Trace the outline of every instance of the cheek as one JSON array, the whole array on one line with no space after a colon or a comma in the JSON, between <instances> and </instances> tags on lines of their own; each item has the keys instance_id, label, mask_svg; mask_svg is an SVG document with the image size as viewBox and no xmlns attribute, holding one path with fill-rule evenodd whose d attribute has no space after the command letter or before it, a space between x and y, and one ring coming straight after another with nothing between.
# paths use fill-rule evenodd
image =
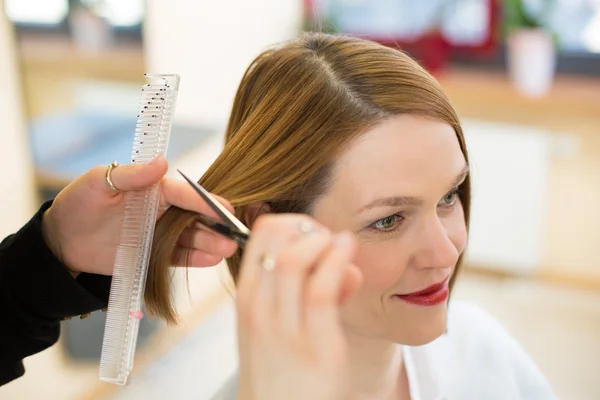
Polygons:
<instances>
[{"instance_id":1,"label":"cheek","mask_svg":"<svg viewBox=\"0 0 600 400\"><path fill-rule=\"evenodd\" d=\"M468 238L468 234L466 225L464 217L464 212L462 206L463 205L459 205L455 211L449 219L446 225L447 233L450 240L453 243L459 254L465 250L467 244Z\"/></svg>"},{"instance_id":2,"label":"cheek","mask_svg":"<svg viewBox=\"0 0 600 400\"><path fill-rule=\"evenodd\" d=\"M361 271L363 275L363 284L360 291L371 292L376 292L380 293L395 285L402 276L405 270L407 263L407 257L401 250L401 245L396 238L383 242L360 243L355 260L357 266Z\"/></svg>"}]
</instances>

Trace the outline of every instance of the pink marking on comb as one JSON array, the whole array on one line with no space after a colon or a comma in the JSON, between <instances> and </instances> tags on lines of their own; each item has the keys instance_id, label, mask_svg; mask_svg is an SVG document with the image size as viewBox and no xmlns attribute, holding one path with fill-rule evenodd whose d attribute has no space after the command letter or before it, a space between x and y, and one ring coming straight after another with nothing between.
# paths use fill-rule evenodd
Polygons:
<instances>
[{"instance_id":1,"label":"pink marking on comb","mask_svg":"<svg viewBox=\"0 0 600 400\"><path fill-rule=\"evenodd\" d=\"M144 316L142 312L140 311L136 311L134 312L129 312L129 315L137 319L141 320L143 317Z\"/></svg>"}]
</instances>

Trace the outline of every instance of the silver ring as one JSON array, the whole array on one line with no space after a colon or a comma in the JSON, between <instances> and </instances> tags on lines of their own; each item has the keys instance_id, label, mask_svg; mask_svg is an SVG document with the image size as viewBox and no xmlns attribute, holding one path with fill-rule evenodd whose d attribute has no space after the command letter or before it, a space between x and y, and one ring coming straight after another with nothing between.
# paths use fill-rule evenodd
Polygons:
<instances>
[{"instance_id":1,"label":"silver ring","mask_svg":"<svg viewBox=\"0 0 600 400\"><path fill-rule=\"evenodd\" d=\"M300 222L299 227L300 232L304 234L308 234L312 232L313 230L313 225L310 221L304 220Z\"/></svg>"},{"instance_id":2,"label":"silver ring","mask_svg":"<svg viewBox=\"0 0 600 400\"><path fill-rule=\"evenodd\" d=\"M267 254L263 254L261 257L261 265L264 270L268 272L270 272L274 270L276 263L275 257L271 255Z\"/></svg>"},{"instance_id":3,"label":"silver ring","mask_svg":"<svg viewBox=\"0 0 600 400\"><path fill-rule=\"evenodd\" d=\"M117 193L121 191L121 190L116 187L113 183L111 177L111 173L113 169L118 167L120 165L117 161L113 161L111 164L110 163L106 172L106 180L111 190L112 190Z\"/></svg>"}]
</instances>

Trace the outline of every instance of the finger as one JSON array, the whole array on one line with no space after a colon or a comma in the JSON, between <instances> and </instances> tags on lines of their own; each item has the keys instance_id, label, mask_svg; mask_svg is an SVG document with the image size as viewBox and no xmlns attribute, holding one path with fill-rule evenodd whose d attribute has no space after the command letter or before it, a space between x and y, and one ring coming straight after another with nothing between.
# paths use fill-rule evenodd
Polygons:
<instances>
[{"instance_id":1,"label":"finger","mask_svg":"<svg viewBox=\"0 0 600 400\"><path fill-rule=\"evenodd\" d=\"M268 299L272 297L272 293L266 294L272 287L272 274L264 270L262 257L266 255L276 258L276 251L281 245L281 236L274 236L280 240L271 240L278 226L276 217L265 216L257 219L254 225L254 231L244 251L242 260L236 299L236 304L239 324L244 336L250 337L254 340L264 338L263 333L269 332L268 319L272 314Z\"/></svg>"},{"instance_id":2,"label":"finger","mask_svg":"<svg viewBox=\"0 0 600 400\"><path fill-rule=\"evenodd\" d=\"M161 193L162 191L162 200L167 204L162 204L165 207L172 205L183 209L193 211L197 213L204 214L220 220L220 218L208 204L201 197L188 182L167 178L162 181ZM212 197L225 207L234 214L235 210L227 200L217 195L211 193Z\"/></svg>"},{"instance_id":3,"label":"finger","mask_svg":"<svg viewBox=\"0 0 600 400\"><path fill-rule=\"evenodd\" d=\"M235 252L237 248L237 245L234 241L216 233L203 229L199 229L192 227L190 227L185 229L178 239L177 244L182 247L189 248L220 257L231 257Z\"/></svg>"},{"instance_id":4,"label":"finger","mask_svg":"<svg viewBox=\"0 0 600 400\"><path fill-rule=\"evenodd\" d=\"M162 155L148 163L144 164L123 164L111 169L110 176L114 186L121 191L129 191L146 189L159 182L167 172L168 164L166 160ZM96 188L108 194L114 195L118 193L113 191L108 184L106 177L108 166L104 167L100 167L92 169L94 177L93 181Z\"/></svg>"},{"instance_id":5,"label":"finger","mask_svg":"<svg viewBox=\"0 0 600 400\"><path fill-rule=\"evenodd\" d=\"M224 258L197 250L176 246L172 254L171 259L173 266L190 267L208 267L218 265Z\"/></svg>"},{"instance_id":6,"label":"finger","mask_svg":"<svg viewBox=\"0 0 600 400\"><path fill-rule=\"evenodd\" d=\"M339 318L339 310L338 301L345 268L352 258L354 249L354 242L352 236L348 233L341 233L336 236L331 250L319 263L315 271L308 281L305 296L305 307L306 331L316 352L325 360L338 356L337 352L342 350L330 347L342 342L342 333Z\"/></svg>"},{"instance_id":7,"label":"finger","mask_svg":"<svg viewBox=\"0 0 600 400\"><path fill-rule=\"evenodd\" d=\"M301 304L306 280L312 268L323 254L331 245L331 234L326 230L320 230L308 235L291 244L280 253L277 258L277 267L274 272L276 277L275 310L279 329L283 335L295 336L299 333L300 325L303 321Z\"/></svg>"},{"instance_id":8,"label":"finger","mask_svg":"<svg viewBox=\"0 0 600 400\"><path fill-rule=\"evenodd\" d=\"M337 304L343 305L350 297L355 294L362 285L363 281L363 277L362 273L357 266L353 264L349 264L344 271L344 275L340 292L340 296Z\"/></svg>"},{"instance_id":9,"label":"finger","mask_svg":"<svg viewBox=\"0 0 600 400\"><path fill-rule=\"evenodd\" d=\"M307 216L295 214L268 214L258 217L253 226L253 232L245 249L242 261L242 267L240 271L239 281L237 293L241 296L252 296L256 291L262 267L260 264L260 257L267 253L275 253L280 251L287 243L300 237L302 233L299 228L302 221L308 222L318 229L322 229L318 223Z\"/></svg>"},{"instance_id":10,"label":"finger","mask_svg":"<svg viewBox=\"0 0 600 400\"><path fill-rule=\"evenodd\" d=\"M253 337L262 341L268 341L271 336L275 331L275 320L274 316L275 306L275 288L276 284L274 271L268 271L263 268L261 268L256 292L252 299L252 329ZM269 253L274 259L277 263L277 254L273 252Z\"/></svg>"},{"instance_id":11,"label":"finger","mask_svg":"<svg viewBox=\"0 0 600 400\"><path fill-rule=\"evenodd\" d=\"M264 270L261 260L265 254L276 256L281 249L289 242L295 240L302 235L299 227L301 221L313 221L309 217L290 214L282 214L274 215L270 214L259 217L253 226L253 233L244 251L237 288L236 303L240 323L247 326L251 329L258 328L256 320L260 320L264 315L254 315L266 311L256 306L256 297L261 291L261 285L266 283L261 281ZM317 222L312 222L314 227Z\"/></svg>"}]
</instances>

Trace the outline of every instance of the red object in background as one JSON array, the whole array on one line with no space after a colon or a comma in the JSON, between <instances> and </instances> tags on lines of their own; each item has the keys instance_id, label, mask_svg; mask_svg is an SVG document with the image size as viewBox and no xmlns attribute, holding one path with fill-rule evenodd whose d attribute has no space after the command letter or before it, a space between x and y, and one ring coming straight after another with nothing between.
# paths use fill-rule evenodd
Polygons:
<instances>
[{"instance_id":1,"label":"red object in background","mask_svg":"<svg viewBox=\"0 0 600 400\"><path fill-rule=\"evenodd\" d=\"M423 35L412 38L391 38L373 37L366 35L360 35L360 37L374 41L390 47L399 48L408 53L422 64L421 65L434 75L439 75L446 65L450 57L454 54L465 55L470 58L482 59L495 57L498 47L497 31L500 27L501 5L501 0L488 0L487 7L489 24L486 37L479 45L456 45L448 42L439 30L432 30ZM304 12L306 21L315 21L313 0L304 0Z\"/></svg>"},{"instance_id":2,"label":"red object in background","mask_svg":"<svg viewBox=\"0 0 600 400\"><path fill-rule=\"evenodd\" d=\"M401 40L394 40L371 37L366 38L390 47L398 48L406 52L418 61L426 69L433 75L438 75L444 68L451 53L452 47L443 37L439 31L431 31L426 34L419 37L411 41Z\"/></svg>"}]
</instances>

